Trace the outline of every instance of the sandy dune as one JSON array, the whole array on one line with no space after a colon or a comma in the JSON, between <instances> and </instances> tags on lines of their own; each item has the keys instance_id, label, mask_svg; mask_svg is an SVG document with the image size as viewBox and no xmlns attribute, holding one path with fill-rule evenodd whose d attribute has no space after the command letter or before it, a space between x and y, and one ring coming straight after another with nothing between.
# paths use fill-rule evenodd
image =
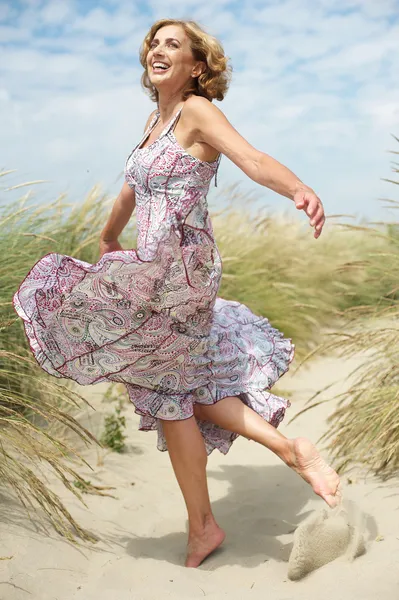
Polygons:
<instances>
[{"instance_id":1,"label":"sandy dune","mask_svg":"<svg viewBox=\"0 0 399 600\"><path fill-rule=\"evenodd\" d=\"M94 473L80 468L82 476L100 485L114 485L117 499L86 496L87 509L68 495L59 483L54 486L76 519L101 538L94 546L75 547L52 532L45 535L38 533L19 507L5 498L0 501L0 555L14 557L0 562L0 599L5 600L151 600L201 598L239 600L244 599L317 600L324 599L399 600L399 481L381 484L377 480L360 478L350 484L343 477L345 497L355 502L367 515L368 553L351 563L338 560L323 567L298 583L287 579L287 561L291 550L294 529L309 513L323 505L302 480L266 450L242 438L238 439L227 457L214 453L209 460L209 483L215 514L227 534L226 544L197 570L182 568L185 546L185 515L183 503L166 454L155 449L155 433L137 432L137 418L129 406L125 413L128 423L128 451L123 455L101 452L105 463L97 467L97 451L93 448L85 451L85 456L94 467ZM291 409L281 429L288 436L304 435L316 441L325 429L325 419L334 404L327 404L300 417L292 424L287 423L302 407L313 391L345 375L353 365L346 361L321 359L312 363L310 368L286 375L280 382L279 391L289 390L293 392ZM84 389L99 411L89 420L97 434L102 413L109 408L101 402L102 385ZM328 393L336 393L346 385L342 382Z\"/></svg>"}]
</instances>

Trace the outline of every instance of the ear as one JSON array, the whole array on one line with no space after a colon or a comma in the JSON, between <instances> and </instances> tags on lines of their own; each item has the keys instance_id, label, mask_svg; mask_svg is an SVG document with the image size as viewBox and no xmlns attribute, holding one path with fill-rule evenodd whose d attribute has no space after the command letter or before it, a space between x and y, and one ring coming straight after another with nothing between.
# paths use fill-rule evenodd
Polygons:
<instances>
[{"instance_id":1,"label":"ear","mask_svg":"<svg viewBox=\"0 0 399 600\"><path fill-rule=\"evenodd\" d=\"M198 63L197 63L194 68L191 75L193 78L198 77L206 70L206 63L202 61Z\"/></svg>"}]
</instances>

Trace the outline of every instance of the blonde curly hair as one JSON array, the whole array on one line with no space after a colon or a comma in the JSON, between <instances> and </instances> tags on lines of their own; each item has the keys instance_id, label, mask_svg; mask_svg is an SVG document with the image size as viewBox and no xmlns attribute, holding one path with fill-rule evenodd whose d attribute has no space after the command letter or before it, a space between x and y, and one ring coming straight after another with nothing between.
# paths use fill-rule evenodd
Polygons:
<instances>
[{"instance_id":1,"label":"blonde curly hair","mask_svg":"<svg viewBox=\"0 0 399 600\"><path fill-rule=\"evenodd\" d=\"M229 64L229 57L225 56L223 47L217 39L206 32L194 21L170 19L161 19L154 23L146 36L140 49L140 61L145 70L141 78L141 84L154 102L158 102L158 92L149 79L146 59L152 42L158 30L166 25L177 25L182 27L190 41L191 48L194 59L205 62L206 69L198 78L193 78L183 93L183 100L187 99L191 94L202 96L211 101L214 99L223 100L227 92L231 78L232 68Z\"/></svg>"}]
</instances>

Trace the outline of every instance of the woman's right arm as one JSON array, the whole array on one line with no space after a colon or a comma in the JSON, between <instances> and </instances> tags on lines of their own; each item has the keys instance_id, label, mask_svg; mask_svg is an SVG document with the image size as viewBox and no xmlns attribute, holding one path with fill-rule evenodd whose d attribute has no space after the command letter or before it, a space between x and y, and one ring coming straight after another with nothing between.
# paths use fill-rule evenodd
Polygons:
<instances>
[{"instance_id":1,"label":"woman's right arm","mask_svg":"<svg viewBox=\"0 0 399 600\"><path fill-rule=\"evenodd\" d=\"M119 242L118 238L129 220L135 207L135 193L134 189L130 188L128 184L124 182L123 186L114 204L110 215L100 236L100 257L107 252L122 250L122 247Z\"/></svg>"},{"instance_id":2,"label":"woman's right arm","mask_svg":"<svg viewBox=\"0 0 399 600\"><path fill-rule=\"evenodd\" d=\"M106 253L123 249L118 240L119 236L130 219L135 207L135 191L125 181L121 190L114 204L110 215L100 236L100 257ZM153 111L147 121L144 131L146 131L151 121L155 111Z\"/></svg>"}]
</instances>

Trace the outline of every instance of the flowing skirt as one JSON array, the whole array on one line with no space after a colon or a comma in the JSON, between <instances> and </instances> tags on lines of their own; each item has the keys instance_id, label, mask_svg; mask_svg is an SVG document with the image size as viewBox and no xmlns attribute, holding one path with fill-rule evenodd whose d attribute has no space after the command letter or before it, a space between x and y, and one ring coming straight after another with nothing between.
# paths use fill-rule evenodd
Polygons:
<instances>
[{"instance_id":1,"label":"flowing skirt","mask_svg":"<svg viewBox=\"0 0 399 600\"><path fill-rule=\"evenodd\" d=\"M124 250L106 254L94 265L60 254L47 254L35 264L14 295L14 307L22 319L31 349L40 366L53 376L72 379L83 386L106 381L124 383L137 413L141 416L140 430L158 430L158 449L167 450L162 430L162 420L181 420L193 416L195 403L210 405L228 396L237 396L276 428L283 418L289 402L271 393L270 389L287 370L294 354L294 345L265 318L254 315L245 305L217 297L221 274L221 260L214 241L208 233L178 223L169 228L146 260L135 250ZM215 448L226 454L237 435L208 422L198 421L209 454Z\"/></svg>"}]
</instances>

